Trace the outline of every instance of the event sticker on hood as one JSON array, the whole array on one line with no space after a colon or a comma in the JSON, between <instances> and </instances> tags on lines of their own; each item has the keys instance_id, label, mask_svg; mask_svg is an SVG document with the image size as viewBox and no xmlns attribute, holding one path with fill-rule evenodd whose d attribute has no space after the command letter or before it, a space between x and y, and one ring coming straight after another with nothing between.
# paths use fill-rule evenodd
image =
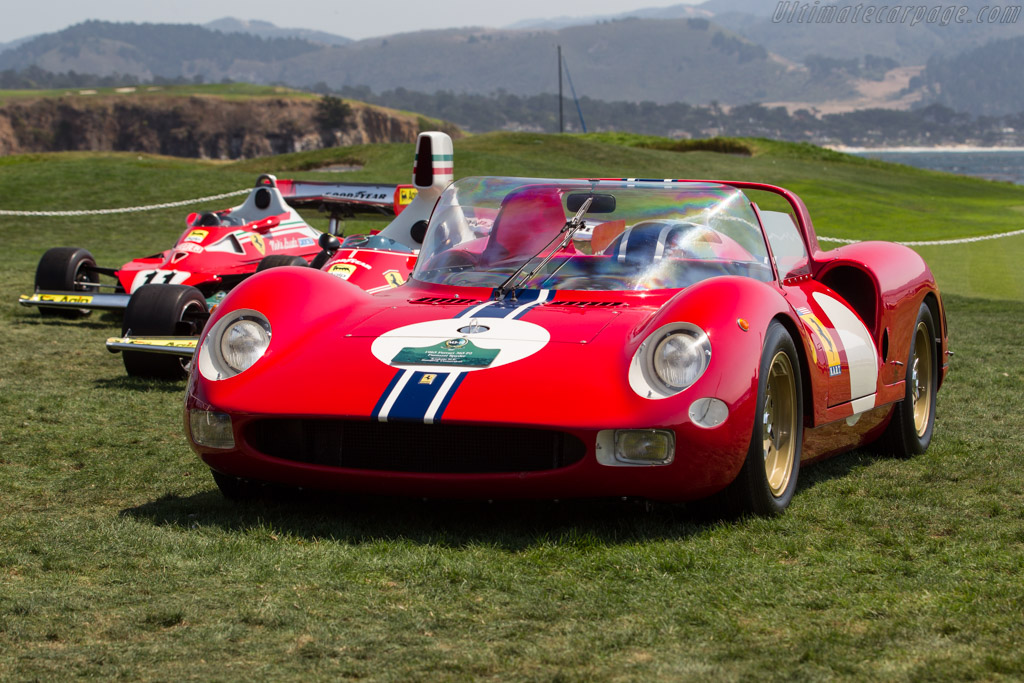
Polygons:
<instances>
[{"instance_id":1,"label":"event sticker on hood","mask_svg":"<svg viewBox=\"0 0 1024 683\"><path fill-rule=\"evenodd\" d=\"M478 319L463 318L427 321L406 326L389 331L374 340L371 349L374 356L383 363L396 367L421 370L426 372L469 371L494 368L529 357L546 346L550 340L550 333L543 327L523 320L482 317Z\"/></svg>"},{"instance_id":2,"label":"event sticker on hood","mask_svg":"<svg viewBox=\"0 0 1024 683\"><path fill-rule=\"evenodd\" d=\"M405 365L419 365L424 364L454 366L489 366L499 353L499 349L481 349L466 338L453 338L428 347L417 348L405 347L392 360L392 364Z\"/></svg>"}]
</instances>

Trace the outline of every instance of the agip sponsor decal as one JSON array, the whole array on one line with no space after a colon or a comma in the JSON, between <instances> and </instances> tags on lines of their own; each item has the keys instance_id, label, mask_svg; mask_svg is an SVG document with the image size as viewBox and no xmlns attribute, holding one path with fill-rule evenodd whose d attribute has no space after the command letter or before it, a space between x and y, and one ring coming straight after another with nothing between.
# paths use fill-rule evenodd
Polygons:
<instances>
[{"instance_id":1,"label":"agip sponsor decal","mask_svg":"<svg viewBox=\"0 0 1024 683\"><path fill-rule=\"evenodd\" d=\"M200 244L205 240L209 233L209 231L200 229L192 229L183 241L186 242L190 242Z\"/></svg>"},{"instance_id":2,"label":"agip sponsor decal","mask_svg":"<svg viewBox=\"0 0 1024 683\"><path fill-rule=\"evenodd\" d=\"M93 297L88 295L66 294L36 294L27 299L29 301L43 303L59 303L82 304L92 303Z\"/></svg>"},{"instance_id":3,"label":"agip sponsor decal","mask_svg":"<svg viewBox=\"0 0 1024 683\"><path fill-rule=\"evenodd\" d=\"M413 187L403 187L399 189L398 205L409 205L416 196L418 192L417 188Z\"/></svg>"}]
</instances>

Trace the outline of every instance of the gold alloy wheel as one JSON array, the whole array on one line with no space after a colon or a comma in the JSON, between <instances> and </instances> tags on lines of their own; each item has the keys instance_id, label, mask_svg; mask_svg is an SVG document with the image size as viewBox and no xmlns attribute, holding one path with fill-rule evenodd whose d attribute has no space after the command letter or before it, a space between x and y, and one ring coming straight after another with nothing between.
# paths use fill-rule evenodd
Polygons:
<instances>
[{"instance_id":1,"label":"gold alloy wheel","mask_svg":"<svg viewBox=\"0 0 1024 683\"><path fill-rule=\"evenodd\" d=\"M796 445L797 413L797 390L794 372L789 356L780 350L772 359L767 380L763 416L762 434L765 475L773 496L778 497L784 493L791 479Z\"/></svg>"},{"instance_id":2,"label":"gold alloy wheel","mask_svg":"<svg viewBox=\"0 0 1024 683\"><path fill-rule=\"evenodd\" d=\"M911 388L915 431L918 437L923 437L927 430L931 414L932 383L934 382L934 365L932 355L932 343L927 325L922 320L916 327L913 343L913 352L911 358L909 371L910 375L907 379Z\"/></svg>"}]
</instances>

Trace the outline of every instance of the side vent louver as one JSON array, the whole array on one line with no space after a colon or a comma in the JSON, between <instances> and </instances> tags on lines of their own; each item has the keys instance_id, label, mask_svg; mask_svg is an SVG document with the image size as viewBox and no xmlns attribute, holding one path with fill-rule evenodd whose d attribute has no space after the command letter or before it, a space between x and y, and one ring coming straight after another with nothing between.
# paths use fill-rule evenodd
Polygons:
<instances>
[{"instance_id":1,"label":"side vent louver","mask_svg":"<svg viewBox=\"0 0 1024 683\"><path fill-rule=\"evenodd\" d=\"M469 298L445 297L422 297L422 298L410 300L409 303L418 304L441 305L466 305L476 303L480 303L480 300Z\"/></svg>"},{"instance_id":2,"label":"side vent louver","mask_svg":"<svg viewBox=\"0 0 1024 683\"><path fill-rule=\"evenodd\" d=\"M572 308L610 308L622 306L625 303L618 301L583 301L561 300L545 302L544 306Z\"/></svg>"}]
</instances>

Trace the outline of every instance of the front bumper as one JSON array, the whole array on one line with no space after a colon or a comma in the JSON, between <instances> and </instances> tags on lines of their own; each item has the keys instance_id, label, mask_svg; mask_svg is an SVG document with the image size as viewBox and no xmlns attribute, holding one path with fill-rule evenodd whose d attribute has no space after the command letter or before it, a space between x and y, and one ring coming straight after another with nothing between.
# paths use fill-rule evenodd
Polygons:
<instances>
[{"instance_id":1,"label":"front bumper","mask_svg":"<svg viewBox=\"0 0 1024 683\"><path fill-rule=\"evenodd\" d=\"M345 493L440 498L483 499L603 497L629 496L669 501L695 500L718 491L734 479L746 455L750 435L737 437L735 430L706 430L687 423L673 428L676 449L672 461L664 464L609 463L607 458L598 458L597 449L605 430L556 428L500 424L429 424L410 422L378 422L329 418L284 418L236 415L231 418L232 445L222 449L198 444L185 418L193 448L211 468L221 473L258 481Z\"/></svg>"}]
</instances>

